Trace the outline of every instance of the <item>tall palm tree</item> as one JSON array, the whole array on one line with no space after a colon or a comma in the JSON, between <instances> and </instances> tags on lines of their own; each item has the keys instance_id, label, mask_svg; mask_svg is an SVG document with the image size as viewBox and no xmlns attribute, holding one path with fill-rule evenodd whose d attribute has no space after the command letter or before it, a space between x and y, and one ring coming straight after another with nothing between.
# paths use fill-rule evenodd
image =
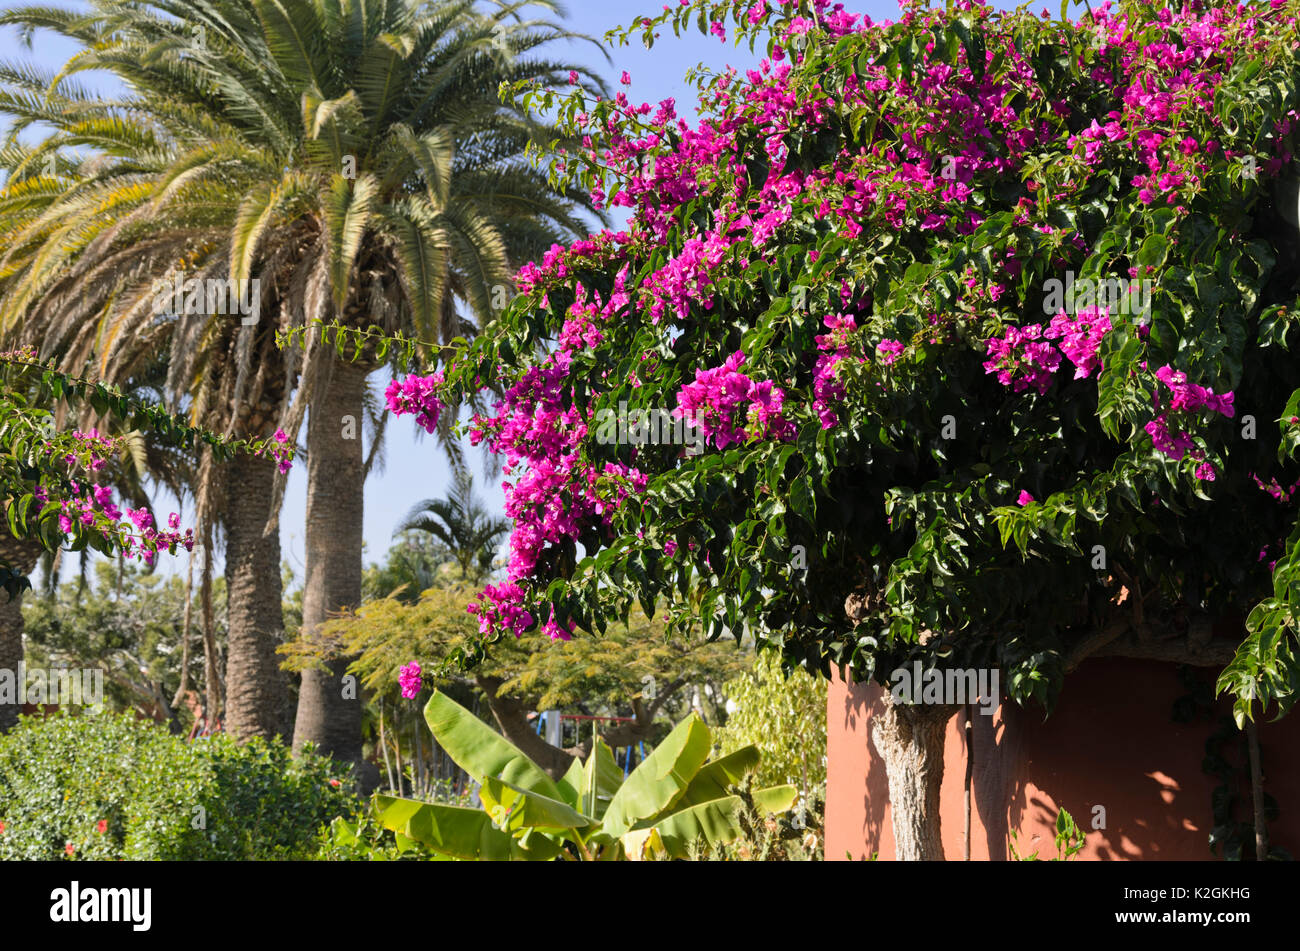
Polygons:
<instances>
[{"instance_id":1,"label":"tall palm tree","mask_svg":"<svg viewBox=\"0 0 1300 951\"><path fill-rule=\"evenodd\" d=\"M445 498L423 500L415 505L395 530L395 534L407 531L421 531L430 534L442 544L459 565L462 581L486 573L496 552L496 545L509 528L506 520L492 516L473 491L473 478L464 468L455 471L452 489Z\"/></svg>"},{"instance_id":2,"label":"tall palm tree","mask_svg":"<svg viewBox=\"0 0 1300 951\"><path fill-rule=\"evenodd\" d=\"M167 152L150 149L165 138L142 123L137 129L111 118L112 105L51 93L40 100L46 114L61 116L61 130L35 149L8 143L1 160L9 172L0 200L0 216L15 237L0 260L0 313L8 338L37 344L45 357L59 356L63 369L131 387L158 376L158 394L173 410L186 412L192 423L243 437L270 437L288 391L289 370L269 322L246 326L222 313L154 314L151 276L194 265L220 251L225 235L202 208L167 208L157 201L167 169ZM287 681L275 650L282 632L279 534L268 530L276 469L272 459L242 456L218 466L205 453L193 470L200 538L210 538L208 527L219 521L225 528L230 640L226 687L227 726L239 736L289 734L292 724ZM76 163L55 150L67 144L86 145L105 127L114 131L97 142L100 154ZM24 100L11 88L0 94L0 102L11 108Z\"/></svg>"},{"instance_id":3,"label":"tall palm tree","mask_svg":"<svg viewBox=\"0 0 1300 951\"><path fill-rule=\"evenodd\" d=\"M356 430L374 357L345 360L310 335L302 354L273 355L271 329L331 320L357 329L406 330L429 342L470 334L486 319L516 265L587 229L579 214L596 210L577 189L559 193L524 158L527 147L576 146L551 124L498 101L500 83L529 79L560 86L575 70L596 93L606 89L588 70L535 55L541 46L572 35L552 22L519 17L527 2L492 2L484 13L470 0L164 0L130 4L93 0L90 15L33 7L0 13L0 23L56 29L87 46L55 77L8 72L0 109L15 117L14 129L43 122L56 130L31 156L32 165L71 146L89 146L107 157L64 188L37 175L16 203L50 191L58 196L15 237L0 273L16 273L0 308L27 321L73 355L96 353L101 364L127 373L142 351L170 340L175 388L195 414L222 406L229 427L260 434L276 422L295 435L307 414L308 483L304 628L310 632L333 612L360 603L363 456ZM250 326L210 314L161 322L151 308L155 280L173 273L179 260L193 278L260 282L262 320ZM346 696L342 658L331 671L304 673L294 736L354 761L360 756L360 701ZM272 533L231 529L234 504L263 510L272 473L248 459L226 479L228 541L261 549L249 561L249 576L279 576L263 569ZM86 69L111 69L132 91L123 103L101 100L66 79ZM532 4L559 11L552 0Z\"/></svg>"}]
</instances>

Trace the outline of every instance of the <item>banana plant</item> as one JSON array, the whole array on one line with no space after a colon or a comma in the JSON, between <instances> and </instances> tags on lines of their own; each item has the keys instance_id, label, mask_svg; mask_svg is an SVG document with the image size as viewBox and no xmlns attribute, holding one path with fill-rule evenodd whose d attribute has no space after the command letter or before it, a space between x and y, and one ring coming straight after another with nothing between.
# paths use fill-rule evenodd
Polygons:
<instances>
[{"instance_id":1,"label":"banana plant","mask_svg":"<svg viewBox=\"0 0 1300 951\"><path fill-rule=\"evenodd\" d=\"M750 745L710 762L712 738L706 724L694 714L680 724L625 779L609 746L598 739L585 763L576 760L557 781L479 718L436 690L425 709L425 719L438 743L457 764L480 783L481 810L379 795L374 800L377 821L401 837L420 843L440 858L468 860L613 860L685 857L689 844L700 839L714 845L730 842L742 832L735 815L741 800L732 790L757 766L761 754ZM797 796L793 785L755 790L752 800L762 813L787 812Z\"/></svg>"}]
</instances>

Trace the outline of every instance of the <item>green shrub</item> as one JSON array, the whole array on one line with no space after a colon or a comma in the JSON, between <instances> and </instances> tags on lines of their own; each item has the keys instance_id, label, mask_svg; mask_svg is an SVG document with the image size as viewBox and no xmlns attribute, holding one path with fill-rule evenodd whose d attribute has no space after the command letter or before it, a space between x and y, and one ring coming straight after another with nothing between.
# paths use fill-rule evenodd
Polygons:
<instances>
[{"instance_id":1,"label":"green shrub","mask_svg":"<svg viewBox=\"0 0 1300 951\"><path fill-rule=\"evenodd\" d=\"M780 656L773 651L760 651L752 669L724 685L723 692L735 705L717 736L720 751L725 754L748 745L757 746L762 758L754 779L761 785L792 784L809 805L821 794L826 782L826 725L827 683L798 668L787 674L783 671Z\"/></svg>"},{"instance_id":2,"label":"green shrub","mask_svg":"<svg viewBox=\"0 0 1300 951\"><path fill-rule=\"evenodd\" d=\"M218 860L308 858L315 853L319 827L337 815L355 815L360 803L350 791L342 766L310 753L295 759L281 742L253 741L241 746L225 735L189 743L151 723L108 715L23 718L16 729L0 739L0 860L56 858L170 860Z\"/></svg>"}]
</instances>

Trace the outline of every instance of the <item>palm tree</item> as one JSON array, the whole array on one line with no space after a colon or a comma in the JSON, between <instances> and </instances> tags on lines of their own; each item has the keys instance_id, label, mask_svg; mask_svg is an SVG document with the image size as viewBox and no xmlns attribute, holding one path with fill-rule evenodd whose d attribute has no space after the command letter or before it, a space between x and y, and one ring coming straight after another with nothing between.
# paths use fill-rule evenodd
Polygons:
<instances>
[{"instance_id":1,"label":"palm tree","mask_svg":"<svg viewBox=\"0 0 1300 951\"><path fill-rule=\"evenodd\" d=\"M474 333L518 264L586 230L580 212L595 212L589 197L573 189L558 194L524 158L527 147L578 146L549 124L497 100L500 83L532 79L559 86L575 71L599 93L605 85L586 70L533 55L540 46L572 35L551 22L519 18L524 3L494 2L484 14L469 0L166 0L128 5L95 0L89 15L36 7L0 12L0 23L56 30L86 45L58 77L7 71L0 109L15 118L13 132L37 122L56 131L30 154L29 168L69 147L89 146L106 157L68 183L31 173L9 192L10 213L37 205L0 264L1 312L24 320L74 361L95 356L102 369L126 375L145 353L170 343L173 391L195 415L215 414L233 431L262 435L277 422L296 435L310 405L304 627L309 633L332 613L360 601L364 460L356 430L375 357L344 360L311 335L301 355L276 355L272 330L334 320L349 328L410 331L426 342ZM276 519L279 484L262 460L243 460L227 472L225 521L236 572L267 585L229 594L259 618L279 609L269 593L280 574L269 567L274 532L253 528ZM329 671L304 673L294 737L354 761L360 757L360 699L345 696L342 658ZM228 280L239 291L259 285L262 320L250 325L198 308L184 319L158 320L154 281L172 274L179 264L197 280ZM124 103L100 100L66 79L86 69L111 69L132 91ZM259 672L270 639L259 629L245 655ZM231 665L234 678L237 619L231 610Z\"/></svg>"},{"instance_id":2,"label":"palm tree","mask_svg":"<svg viewBox=\"0 0 1300 951\"><path fill-rule=\"evenodd\" d=\"M10 222L27 218L5 257L8 291L0 300L0 311L19 340L38 344L46 357L59 355L63 369L134 388L140 379L161 373L159 397L175 411L186 411L192 423L237 436L266 437L273 432L287 386L284 358L274 343L274 326L245 327L220 314L193 314L130 327L139 273L193 260L221 240L195 223L177 224L159 220L155 234L143 242L127 228L111 233L138 208L108 208L94 223L105 228L86 248L78 248L70 232L85 225L88 196L112 182L122 190L138 189L142 164L126 141L118 145L116 160L37 179L23 176L30 164L10 177L0 201L0 213ZM189 468L197 502L198 534L207 549L212 547L211 525L219 521L225 528L230 640L225 702L228 729L242 737L288 735L292 724L287 679L274 650L282 637L279 534L270 530L275 469L273 460L242 455L218 467L206 453ZM64 256L64 274L33 293L31 289L41 278L42 255ZM217 699L218 671L209 663L209 707ZM211 559L204 561L203 591L210 590ZM23 199L38 187L46 189L39 202ZM123 271L135 248L142 255Z\"/></svg>"},{"instance_id":3,"label":"palm tree","mask_svg":"<svg viewBox=\"0 0 1300 951\"><path fill-rule=\"evenodd\" d=\"M171 162L185 148L182 130L149 118L142 93L134 121L119 114L123 104L99 100L79 89L68 90L48 75L0 68L0 109L15 119L0 157L7 178L0 199L0 216L13 236L0 263L0 315L7 338L38 345L44 357L58 356L65 370L135 388L146 377L169 408L187 413L192 423L239 436L271 435L290 377L270 323L247 326L218 313L153 313L153 279L178 267L191 267L222 252L221 213L186 195L187 204L164 202ZM243 455L219 467L205 454L192 469L200 537L211 549L211 526L219 520L226 528L230 642L226 686L227 726L239 736L288 734L292 725L287 680L275 651L282 633L278 532L266 530L275 513L271 505L275 462ZM64 32L91 43L101 32L71 12L49 11L64 23ZM44 119L57 131L37 146L21 146L15 137L27 124ZM209 656L209 707L221 678ZM68 145L96 147L90 158L68 157ZM210 590L211 559L204 562L203 591ZM33 25L55 26L40 15L30 18ZM206 199L220 198L209 188Z\"/></svg>"},{"instance_id":4,"label":"palm tree","mask_svg":"<svg viewBox=\"0 0 1300 951\"><path fill-rule=\"evenodd\" d=\"M409 531L427 532L442 544L459 565L461 581L486 574L495 555L497 542L508 530L508 522L491 515L474 493L472 476L463 468L455 471L452 490L445 499L426 499L416 504L399 525L394 534Z\"/></svg>"}]
</instances>

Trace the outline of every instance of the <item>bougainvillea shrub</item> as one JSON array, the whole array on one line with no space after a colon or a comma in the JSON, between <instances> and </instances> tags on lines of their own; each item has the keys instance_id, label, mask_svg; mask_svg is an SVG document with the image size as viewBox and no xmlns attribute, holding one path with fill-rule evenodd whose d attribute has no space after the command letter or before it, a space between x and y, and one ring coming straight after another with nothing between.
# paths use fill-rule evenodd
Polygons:
<instances>
[{"instance_id":1,"label":"bougainvillea shrub","mask_svg":"<svg viewBox=\"0 0 1300 951\"><path fill-rule=\"evenodd\" d=\"M503 459L512 535L507 579L485 589L473 606L486 642L542 625L556 637L599 630L635 602L781 647L790 661L825 670L834 663L882 681L901 663L998 667L1014 700L1051 703L1073 662L1102 648L1135 656L1206 655L1205 617L1234 631L1221 684L1245 715L1253 699L1290 707L1300 685L1293 610L1300 573L1293 453L1300 441L1300 373L1293 370L1296 282L1297 2L1098 5L1074 23L957 1L944 10L905 4L894 21L877 22L824 2L761 2L683 2L621 34L653 43L659 29L696 23L721 37L767 43L759 69L706 76L697 123L680 119L674 101L587 100L578 89L506 89L589 133L588 152L551 157L554 176L590 187L599 202L632 209L627 228L557 247L518 272L518 298L482 336L455 348L435 384L398 383L389 405L430 419L490 388L501 395L495 413L466 419L465 429ZM699 421L703 451L645 433L642 421L656 411ZM596 439L593 420L607 410L629 419L619 440Z\"/></svg>"}]
</instances>

